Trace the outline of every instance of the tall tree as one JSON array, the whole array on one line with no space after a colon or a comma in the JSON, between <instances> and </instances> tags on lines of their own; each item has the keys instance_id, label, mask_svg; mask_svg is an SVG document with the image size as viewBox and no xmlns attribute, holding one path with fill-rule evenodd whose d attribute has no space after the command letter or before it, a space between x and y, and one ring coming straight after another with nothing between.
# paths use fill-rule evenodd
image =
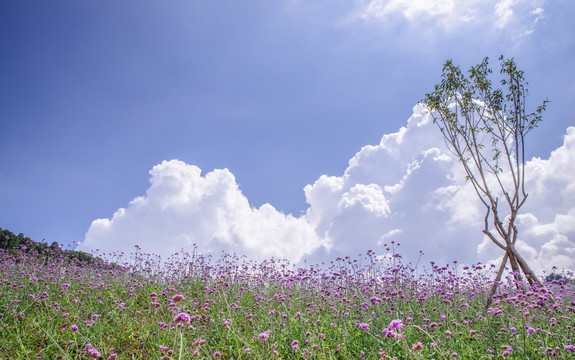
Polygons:
<instances>
[{"instance_id":1,"label":"tall tree","mask_svg":"<svg viewBox=\"0 0 575 360\"><path fill-rule=\"evenodd\" d=\"M531 113L526 112L527 83L524 78L524 72L518 69L513 58L507 59L501 56L499 81L504 89L492 89L492 70L489 66L487 57L479 64L470 68L467 76L450 60L444 64L440 83L436 85L434 91L426 95L423 102L430 111L436 124L441 132L448 148L455 156L464 168L467 180L471 183L485 210L483 233L497 246L505 252L488 298L487 307L489 306L508 260L518 285L523 283L522 273L531 285L542 285L539 279L516 248L518 233L516 222L518 213L528 197L525 187L525 137L531 130L535 129L541 120L548 101L546 100Z\"/></svg>"}]
</instances>

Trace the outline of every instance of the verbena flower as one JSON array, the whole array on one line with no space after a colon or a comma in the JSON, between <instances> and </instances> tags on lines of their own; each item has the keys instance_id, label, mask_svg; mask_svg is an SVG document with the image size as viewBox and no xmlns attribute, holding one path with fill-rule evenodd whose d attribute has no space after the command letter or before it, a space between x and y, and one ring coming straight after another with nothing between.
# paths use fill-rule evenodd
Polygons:
<instances>
[{"instance_id":1,"label":"verbena flower","mask_svg":"<svg viewBox=\"0 0 575 360\"><path fill-rule=\"evenodd\" d=\"M173 302L177 302L185 300L184 296L181 294L177 294L173 296L172 299Z\"/></svg>"},{"instance_id":2,"label":"verbena flower","mask_svg":"<svg viewBox=\"0 0 575 360\"><path fill-rule=\"evenodd\" d=\"M176 324L185 323L190 323L191 321L191 320L190 316L186 313L180 313L173 318L173 322Z\"/></svg>"}]
</instances>

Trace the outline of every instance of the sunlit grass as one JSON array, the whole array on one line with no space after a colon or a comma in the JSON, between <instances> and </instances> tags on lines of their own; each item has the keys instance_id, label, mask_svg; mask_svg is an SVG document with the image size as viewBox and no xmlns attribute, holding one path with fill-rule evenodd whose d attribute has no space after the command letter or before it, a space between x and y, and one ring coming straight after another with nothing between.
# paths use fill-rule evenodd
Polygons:
<instances>
[{"instance_id":1,"label":"sunlit grass","mask_svg":"<svg viewBox=\"0 0 575 360\"><path fill-rule=\"evenodd\" d=\"M480 264L462 268L455 264L426 266L426 270L405 265L399 256L376 257L371 251L364 257L338 259L327 265L297 268L286 262L273 259L258 263L224 253L218 260L195 254L178 254L162 264L156 257L135 252L127 262L120 256L106 256L123 266L100 264L85 265L23 252L10 254L0 250L0 359L211 359L215 358L232 359L483 359L497 358L524 359L540 358L567 359L575 357L573 321L575 301L574 290L570 283L559 280L542 289L519 290L511 276L502 284L491 308L484 309L492 272L488 266Z\"/></svg>"}]
</instances>

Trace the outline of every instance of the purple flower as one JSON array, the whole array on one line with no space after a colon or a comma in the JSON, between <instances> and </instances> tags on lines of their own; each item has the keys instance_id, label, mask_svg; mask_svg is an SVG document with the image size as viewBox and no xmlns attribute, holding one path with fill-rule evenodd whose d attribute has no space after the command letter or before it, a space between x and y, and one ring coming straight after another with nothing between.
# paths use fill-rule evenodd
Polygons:
<instances>
[{"instance_id":1,"label":"purple flower","mask_svg":"<svg viewBox=\"0 0 575 360\"><path fill-rule=\"evenodd\" d=\"M568 350L571 352L575 352L575 346L573 345L567 345L564 347L567 351Z\"/></svg>"},{"instance_id":2,"label":"purple flower","mask_svg":"<svg viewBox=\"0 0 575 360\"><path fill-rule=\"evenodd\" d=\"M270 330L267 330L267 331L260 333L258 336L259 339L267 340L270 334Z\"/></svg>"},{"instance_id":3,"label":"purple flower","mask_svg":"<svg viewBox=\"0 0 575 360\"><path fill-rule=\"evenodd\" d=\"M101 355L97 350L93 348L91 344L87 343L85 347L89 355L90 356L95 358L99 358Z\"/></svg>"},{"instance_id":4,"label":"purple flower","mask_svg":"<svg viewBox=\"0 0 575 360\"><path fill-rule=\"evenodd\" d=\"M298 340L294 340L293 342L292 340L291 346L293 351L296 351L299 347L299 342Z\"/></svg>"},{"instance_id":5,"label":"purple flower","mask_svg":"<svg viewBox=\"0 0 575 360\"><path fill-rule=\"evenodd\" d=\"M388 327L388 330L399 329L403 328L404 326L402 322L402 320L398 319L394 319L396 320L392 320Z\"/></svg>"},{"instance_id":6,"label":"purple flower","mask_svg":"<svg viewBox=\"0 0 575 360\"><path fill-rule=\"evenodd\" d=\"M74 332L78 331L78 326L76 325L71 325L70 328L71 331Z\"/></svg>"},{"instance_id":7,"label":"purple flower","mask_svg":"<svg viewBox=\"0 0 575 360\"><path fill-rule=\"evenodd\" d=\"M419 351L423 349L423 346L421 342L417 342L419 343L413 345L412 348L413 351Z\"/></svg>"},{"instance_id":8,"label":"purple flower","mask_svg":"<svg viewBox=\"0 0 575 360\"><path fill-rule=\"evenodd\" d=\"M371 331L370 330L370 325L366 323L359 323L358 322L357 327L367 332Z\"/></svg>"},{"instance_id":9,"label":"purple flower","mask_svg":"<svg viewBox=\"0 0 575 360\"><path fill-rule=\"evenodd\" d=\"M173 296L172 299L173 302L176 302L185 300L184 296L181 294L177 294Z\"/></svg>"},{"instance_id":10,"label":"purple flower","mask_svg":"<svg viewBox=\"0 0 575 360\"><path fill-rule=\"evenodd\" d=\"M190 323L191 321L191 320L190 316L186 313L180 313L173 318L173 322L176 324L183 323Z\"/></svg>"}]
</instances>

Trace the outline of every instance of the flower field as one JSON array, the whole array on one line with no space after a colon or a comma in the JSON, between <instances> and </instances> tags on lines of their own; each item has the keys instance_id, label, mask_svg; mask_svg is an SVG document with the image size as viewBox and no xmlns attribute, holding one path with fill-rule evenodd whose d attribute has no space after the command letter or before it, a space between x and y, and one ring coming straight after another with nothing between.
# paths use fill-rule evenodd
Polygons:
<instances>
[{"instance_id":1,"label":"flower field","mask_svg":"<svg viewBox=\"0 0 575 360\"><path fill-rule=\"evenodd\" d=\"M575 359L574 329L575 291L570 282L560 279L547 284L546 288L530 289L508 277L500 286L491 306L485 309L486 296L493 277L492 268L483 264L461 267L455 263L414 267L402 263L401 257L392 253L378 258L371 252L356 258L335 259L332 263L295 267L287 262L272 259L258 263L226 253L217 257L180 253L165 261L138 251L126 258L121 254L102 256L107 261L88 264L34 252L0 250L0 359L331 359Z\"/></svg>"}]
</instances>

